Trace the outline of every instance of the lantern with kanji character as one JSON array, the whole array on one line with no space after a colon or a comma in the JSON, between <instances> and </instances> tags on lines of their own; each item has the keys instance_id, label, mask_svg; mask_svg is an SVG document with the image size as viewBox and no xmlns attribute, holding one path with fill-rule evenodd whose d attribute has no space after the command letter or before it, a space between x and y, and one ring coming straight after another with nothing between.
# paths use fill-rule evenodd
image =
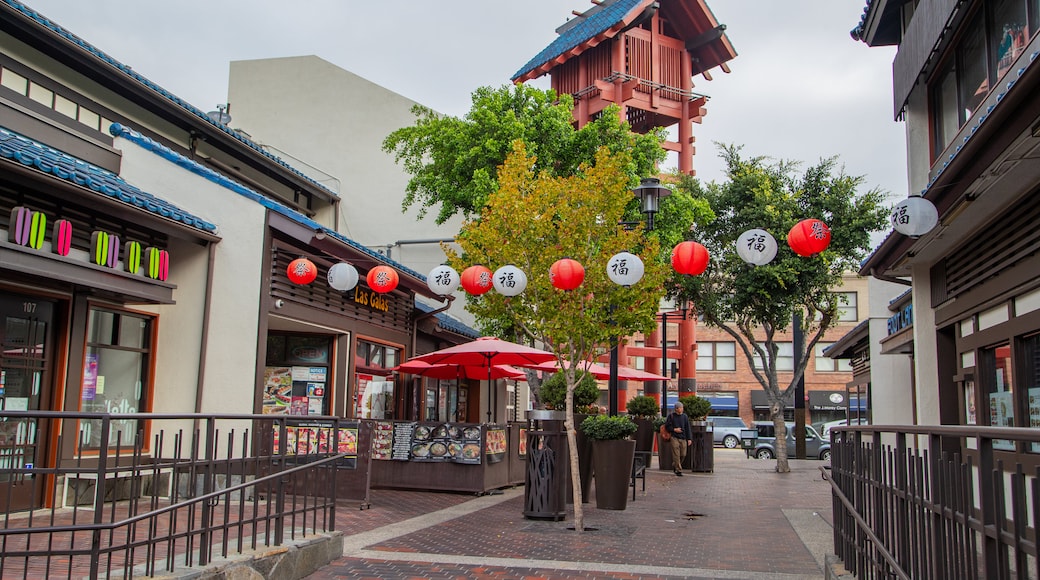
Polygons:
<instances>
[{"instance_id":1,"label":"lantern with kanji character","mask_svg":"<svg viewBox=\"0 0 1040 580\"><path fill-rule=\"evenodd\" d=\"M460 277L457 271L453 268L447 265L440 265L431 270L427 278L427 285L433 293L443 296L450 294L458 288L460 281Z\"/></svg>"},{"instance_id":2,"label":"lantern with kanji character","mask_svg":"<svg viewBox=\"0 0 1040 580\"><path fill-rule=\"evenodd\" d=\"M359 273L353 265L345 262L340 262L330 267L327 275L327 279L330 287L340 291L348 291L354 288L357 284L359 280Z\"/></svg>"},{"instance_id":3,"label":"lantern with kanji character","mask_svg":"<svg viewBox=\"0 0 1040 580\"><path fill-rule=\"evenodd\" d=\"M767 264L775 258L779 247L774 237L763 229L752 229L744 232L739 236L735 243L737 255L747 263L758 266Z\"/></svg>"},{"instance_id":4,"label":"lantern with kanji character","mask_svg":"<svg viewBox=\"0 0 1040 580\"><path fill-rule=\"evenodd\" d=\"M465 291L473 295L481 295L492 289L493 285L492 279L493 277L491 270L482 265L475 265L469 267L464 270L461 276L461 284Z\"/></svg>"},{"instance_id":5,"label":"lantern with kanji character","mask_svg":"<svg viewBox=\"0 0 1040 580\"><path fill-rule=\"evenodd\" d=\"M553 286L562 290L572 290L577 288L583 283L585 274L584 268L578 261L568 258L564 258L553 263L550 269L550 281Z\"/></svg>"},{"instance_id":6,"label":"lantern with kanji character","mask_svg":"<svg viewBox=\"0 0 1040 580\"><path fill-rule=\"evenodd\" d=\"M528 282L526 275L521 269L513 265L508 265L498 268L493 275L493 285L496 291L501 294L508 297L517 296L525 290Z\"/></svg>"},{"instance_id":7,"label":"lantern with kanji character","mask_svg":"<svg viewBox=\"0 0 1040 580\"><path fill-rule=\"evenodd\" d=\"M681 274L692 275L701 275L706 269L710 260L708 251L702 244L691 241L684 241L675 246L672 253L671 261L675 271Z\"/></svg>"},{"instance_id":8,"label":"lantern with kanji character","mask_svg":"<svg viewBox=\"0 0 1040 580\"><path fill-rule=\"evenodd\" d=\"M317 276L317 269L314 263L308 259L302 257L294 260L288 265L287 272L287 276L290 281L295 284L304 285L309 284L315 280Z\"/></svg>"},{"instance_id":9,"label":"lantern with kanji character","mask_svg":"<svg viewBox=\"0 0 1040 580\"><path fill-rule=\"evenodd\" d=\"M399 276L395 270L388 266L383 265L372 268L368 273L366 280L369 287L374 291L378 293L388 293L394 290L398 286L399 280Z\"/></svg>"},{"instance_id":10,"label":"lantern with kanji character","mask_svg":"<svg viewBox=\"0 0 1040 580\"><path fill-rule=\"evenodd\" d=\"M823 251L829 246L831 235L829 227L819 219L806 219L797 223L790 231L788 235L788 244L795 253L804 257L810 257Z\"/></svg>"},{"instance_id":11,"label":"lantern with kanji character","mask_svg":"<svg viewBox=\"0 0 1040 580\"><path fill-rule=\"evenodd\" d=\"M607 274L610 280L619 285L628 287L638 283L644 273L644 265L640 257L628 252L619 252L610 258L607 264Z\"/></svg>"},{"instance_id":12,"label":"lantern with kanji character","mask_svg":"<svg viewBox=\"0 0 1040 580\"><path fill-rule=\"evenodd\" d=\"M898 232L910 237L918 237L927 233L938 224L938 211L932 202L920 196L911 196L894 206L890 218L893 228Z\"/></svg>"}]
</instances>

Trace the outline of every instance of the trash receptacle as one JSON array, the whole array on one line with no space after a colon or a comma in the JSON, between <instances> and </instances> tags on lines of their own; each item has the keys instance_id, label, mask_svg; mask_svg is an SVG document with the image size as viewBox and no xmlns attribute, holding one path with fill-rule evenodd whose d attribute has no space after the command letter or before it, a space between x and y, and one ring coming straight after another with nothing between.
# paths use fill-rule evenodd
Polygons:
<instances>
[{"instance_id":1,"label":"trash receptacle","mask_svg":"<svg viewBox=\"0 0 1040 580\"><path fill-rule=\"evenodd\" d=\"M564 413L556 411L533 410L528 412L527 449L525 479L524 516L530 519L541 519L562 520L566 518L566 491L569 469L569 455L564 422Z\"/></svg>"},{"instance_id":2,"label":"trash receptacle","mask_svg":"<svg viewBox=\"0 0 1040 580\"><path fill-rule=\"evenodd\" d=\"M691 424L693 437L691 447L688 452L692 457L692 463L691 467L693 472L713 472L714 468L714 455L713 426L709 423L705 421L693 421Z\"/></svg>"}]
</instances>

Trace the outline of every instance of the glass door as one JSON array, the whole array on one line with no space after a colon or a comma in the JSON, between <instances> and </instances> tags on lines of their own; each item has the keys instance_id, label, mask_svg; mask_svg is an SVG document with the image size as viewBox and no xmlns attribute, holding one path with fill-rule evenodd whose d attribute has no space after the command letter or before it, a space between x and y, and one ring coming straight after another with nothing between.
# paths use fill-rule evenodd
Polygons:
<instances>
[{"instance_id":1,"label":"glass door","mask_svg":"<svg viewBox=\"0 0 1040 580\"><path fill-rule=\"evenodd\" d=\"M0 411L36 411L48 408L51 354L49 337L56 303L27 296L2 293L0 297L0 346L2 353L0 360ZM0 510L13 511L26 510L41 506L43 478L20 470L31 469L35 466L44 467L45 433L38 419L0 417L0 471Z\"/></svg>"}]
</instances>

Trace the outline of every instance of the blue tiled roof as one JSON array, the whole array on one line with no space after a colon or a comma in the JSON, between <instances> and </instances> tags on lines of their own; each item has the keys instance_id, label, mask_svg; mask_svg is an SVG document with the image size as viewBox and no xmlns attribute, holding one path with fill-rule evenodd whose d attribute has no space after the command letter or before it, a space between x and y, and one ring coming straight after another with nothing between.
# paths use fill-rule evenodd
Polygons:
<instances>
[{"instance_id":1,"label":"blue tiled roof","mask_svg":"<svg viewBox=\"0 0 1040 580\"><path fill-rule=\"evenodd\" d=\"M84 187L135 206L141 209L210 233L216 233L216 226L128 183L115 174L4 128L0 126L0 156L53 175L61 179Z\"/></svg>"},{"instance_id":2,"label":"blue tiled roof","mask_svg":"<svg viewBox=\"0 0 1040 580\"><path fill-rule=\"evenodd\" d=\"M619 0L612 4L604 6L583 19L583 21L559 35L554 41L540 52L511 77L514 81L524 75L606 31L623 20L625 16L638 6L646 2L646 0Z\"/></svg>"},{"instance_id":3,"label":"blue tiled roof","mask_svg":"<svg viewBox=\"0 0 1040 580\"><path fill-rule=\"evenodd\" d=\"M867 18L874 0L866 0L864 9L863 10L860 19L855 28L850 31L850 34L854 40L865 40L864 36Z\"/></svg>"},{"instance_id":4,"label":"blue tiled roof","mask_svg":"<svg viewBox=\"0 0 1040 580\"><path fill-rule=\"evenodd\" d=\"M163 97L197 116L200 120L217 128L233 138L243 143L258 153L333 197L338 197L338 194L290 165L280 158L270 153L253 141L244 137L224 124L215 121L202 111L139 74L130 67L118 61L27 6L14 0L0 0L24 15L95 56L112 67L117 69Z\"/></svg>"},{"instance_id":5,"label":"blue tiled roof","mask_svg":"<svg viewBox=\"0 0 1040 580\"><path fill-rule=\"evenodd\" d=\"M440 312L435 315L440 326L452 332L471 338L477 338L481 335L474 329L465 324L444 312ZM415 302L416 309L427 313L432 312L435 308L420 302Z\"/></svg>"},{"instance_id":6,"label":"blue tiled roof","mask_svg":"<svg viewBox=\"0 0 1040 580\"><path fill-rule=\"evenodd\" d=\"M411 269L361 245L337 232L327 229L322 225L308 217L237 182L224 175L194 161L145 136L140 133L115 122L108 131L115 136L124 138L214 183L231 190L299 223L340 241L354 249L413 277L425 282L427 277Z\"/></svg>"}]
</instances>

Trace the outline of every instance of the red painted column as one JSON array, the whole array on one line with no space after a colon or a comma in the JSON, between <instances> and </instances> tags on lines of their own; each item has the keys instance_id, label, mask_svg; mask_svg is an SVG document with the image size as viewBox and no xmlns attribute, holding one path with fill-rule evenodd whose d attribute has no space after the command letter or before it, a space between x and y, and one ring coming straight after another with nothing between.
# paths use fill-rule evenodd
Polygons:
<instances>
[{"instance_id":1,"label":"red painted column","mask_svg":"<svg viewBox=\"0 0 1040 580\"><path fill-rule=\"evenodd\" d=\"M696 333L696 311L693 307L686 311L686 318L679 320L679 347L680 351L678 388L680 397L695 395L697 390L696 379L696 364L697 356Z\"/></svg>"},{"instance_id":2,"label":"red painted column","mask_svg":"<svg viewBox=\"0 0 1040 580\"><path fill-rule=\"evenodd\" d=\"M623 412L627 407L627 402L630 397L628 390L628 381L619 378L618 383L618 408L619 412ZM628 352L628 346L626 341L622 340L618 346L618 356L619 366L622 366L631 368Z\"/></svg>"},{"instance_id":3,"label":"red painted column","mask_svg":"<svg viewBox=\"0 0 1040 580\"><path fill-rule=\"evenodd\" d=\"M653 350L653 352L660 352L662 337L660 329L660 323L655 326L655 330L645 337L645 342L644 346ZM654 397L657 401L659 405L663 402L661 398L662 388L661 381L646 381L644 385L645 394ZM648 372L656 374L660 373L661 367L661 360L659 355L654 356L644 356L644 370Z\"/></svg>"}]
</instances>

